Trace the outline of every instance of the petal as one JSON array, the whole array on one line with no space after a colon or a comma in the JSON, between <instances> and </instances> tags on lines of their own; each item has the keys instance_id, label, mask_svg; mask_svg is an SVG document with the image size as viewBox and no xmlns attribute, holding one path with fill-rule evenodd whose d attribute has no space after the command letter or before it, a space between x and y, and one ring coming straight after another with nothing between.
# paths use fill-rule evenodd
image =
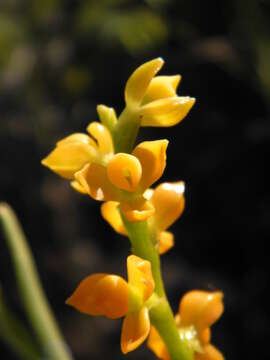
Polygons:
<instances>
[{"instance_id":1,"label":"petal","mask_svg":"<svg viewBox=\"0 0 270 360\"><path fill-rule=\"evenodd\" d=\"M114 109L106 106L104 105L98 105L97 107L97 111L101 122L112 132L117 122L117 117Z\"/></svg>"},{"instance_id":2,"label":"petal","mask_svg":"<svg viewBox=\"0 0 270 360\"><path fill-rule=\"evenodd\" d=\"M93 122L88 125L87 130L91 135L97 142L99 151L104 155L109 154L114 152L113 143L113 141L109 130L103 125L97 122Z\"/></svg>"},{"instance_id":3,"label":"petal","mask_svg":"<svg viewBox=\"0 0 270 360\"><path fill-rule=\"evenodd\" d=\"M90 162L94 159L96 155L96 151L93 147L82 142L68 142L56 147L46 158L42 160L42 164L47 167L51 170L60 175L68 179L73 179L75 173L83 168L84 165Z\"/></svg>"},{"instance_id":4,"label":"petal","mask_svg":"<svg viewBox=\"0 0 270 360\"><path fill-rule=\"evenodd\" d=\"M146 301L152 294L154 290L155 285L151 269L151 263L148 261L134 255L130 255L127 259L128 282L132 286L136 288L141 293L143 301Z\"/></svg>"},{"instance_id":5,"label":"petal","mask_svg":"<svg viewBox=\"0 0 270 360\"><path fill-rule=\"evenodd\" d=\"M166 164L166 151L168 144L168 140L158 140L154 141L147 141L143 142L136 146L132 154L137 157L141 163L142 169L142 178L140 184L142 191L146 189L152 185L156 181L161 177L165 168Z\"/></svg>"},{"instance_id":6,"label":"petal","mask_svg":"<svg viewBox=\"0 0 270 360\"><path fill-rule=\"evenodd\" d=\"M199 337L201 332L205 329L209 327L215 322L216 322L223 312L224 307L222 302L223 296L222 292L216 292L196 291L196 290L188 293L183 297L179 305L179 311L181 319L182 326L194 325L198 331Z\"/></svg>"},{"instance_id":7,"label":"petal","mask_svg":"<svg viewBox=\"0 0 270 360\"><path fill-rule=\"evenodd\" d=\"M90 138L87 134L81 133L74 133L61 140L57 142L56 146L61 146L66 144L75 143L85 143L83 144L94 146L92 147L96 148L96 144L94 140Z\"/></svg>"},{"instance_id":8,"label":"petal","mask_svg":"<svg viewBox=\"0 0 270 360\"><path fill-rule=\"evenodd\" d=\"M171 97L154 101L143 106L140 111L141 119L141 126L148 126L169 127L177 124L184 119L194 104L196 99L188 97Z\"/></svg>"},{"instance_id":9,"label":"petal","mask_svg":"<svg viewBox=\"0 0 270 360\"><path fill-rule=\"evenodd\" d=\"M144 342L148 335L150 330L150 321L147 307L143 307L137 312L128 313L123 322L121 337L121 349L124 354L134 350L138 347Z\"/></svg>"},{"instance_id":10,"label":"petal","mask_svg":"<svg viewBox=\"0 0 270 360\"><path fill-rule=\"evenodd\" d=\"M111 226L116 232L122 235L127 236L127 232L122 221L121 216L119 210L119 202L111 201L110 201L103 203L101 206L101 213L103 217Z\"/></svg>"},{"instance_id":11,"label":"petal","mask_svg":"<svg viewBox=\"0 0 270 360\"><path fill-rule=\"evenodd\" d=\"M158 332L154 326L151 326L151 327L147 343L147 345L154 353L157 357L163 360L170 360L170 357L166 347Z\"/></svg>"},{"instance_id":12,"label":"petal","mask_svg":"<svg viewBox=\"0 0 270 360\"><path fill-rule=\"evenodd\" d=\"M169 250L174 246L174 236L171 232L163 231L159 233L158 240L159 240L158 247L159 254L161 255L165 253Z\"/></svg>"},{"instance_id":13,"label":"petal","mask_svg":"<svg viewBox=\"0 0 270 360\"><path fill-rule=\"evenodd\" d=\"M135 201L137 202L127 203L121 202L120 207L126 219L131 222L135 222L144 221L154 214L155 210L153 206L150 202L143 199L144 200Z\"/></svg>"},{"instance_id":14,"label":"petal","mask_svg":"<svg viewBox=\"0 0 270 360\"><path fill-rule=\"evenodd\" d=\"M211 339L211 331L209 327L207 328L206 328L200 333L199 338L199 339L202 345L204 345L209 343Z\"/></svg>"},{"instance_id":15,"label":"petal","mask_svg":"<svg viewBox=\"0 0 270 360\"><path fill-rule=\"evenodd\" d=\"M151 198L151 201L155 208L154 222L156 226L159 230L165 230L175 222L181 215L184 209L185 201L184 197L184 193L185 187L184 182L180 181L181 182L169 183L163 183L156 187Z\"/></svg>"},{"instance_id":16,"label":"petal","mask_svg":"<svg viewBox=\"0 0 270 360\"><path fill-rule=\"evenodd\" d=\"M138 159L134 156L129 154L123 153L118 153L111 158L108 163L107 167L107 171L108 177L112 184L121 189L130 192L134 192L137 188L142 176L142 168L140 163Z\"/></svg>"},{"instance_id":17,"label":"petal","mask_svg":"<svg viewBox=\"0 0 270 360\"><path fill-rule=\"evenodd\" d=\"M100 201L111 200L117 200L117 195L115 189L107 177L106 168L98 164L93 163L91 164L87 164L82 170L75 173L75 178L80 185L90 196L96 200Z\"/></svg>"},{"instance_id":18,"label":"petal","mask_svg":"<svg viewBox=\"0 0 270 360\"><path fill-rule=\"evenodd\" d=\"M66 303L74 307L81 312L90 315L106 316L113 319L124 316L128 310L128 285L126 281L119 276L99 273L99 274L90 275L81 282L73 294L67 299Z\"/></svg>"},{"instance_id":19,"label":"petal","mask_svg":"<svg viewBox=\"0 0 270 360\"><path fill-rule=\"evenodd\" d=\"M176 96L176 90L179 83L181 79L181 75L177 75L173 76L157 76L152 79L147 89L147 91L143 99L143 104L145 104L159 99Z\"/></svg>"},{"instance_id":20,"label":"petal","mask_svg":"<svg viewBox=\"0 0 270 360\"><path fill-rule=\"evenodd\" d=\"M73 188L77 191L83 194L87 194L87 193L86 189L77 181L75 180L70 183Z\"/></svg>"},{"instance_id":21,"label":"petal","mask_svg":"<svg viewBox=\"0 0 270 360\"><path fill-rule=\"evenodd\" d=\"M160 57L145 63L136 69L132 74L128 80L126 84L125 91L125 100L127 105L132 106L138 106L142 100L150 83L150 82L155 75L161 68L164 62Z\"/></svg>"},{"instance_id":22,"label":"petal","mask_svg":"<svg viewBox=\"0 0 270 360\"><path fill-rule=\"evenodd\" d=\"M222 354L216 348L210 344L203 347L204 352L202 354L196 353L194 359L195 360L224 360L224 358Z\"/></svg>"}]
</instances>

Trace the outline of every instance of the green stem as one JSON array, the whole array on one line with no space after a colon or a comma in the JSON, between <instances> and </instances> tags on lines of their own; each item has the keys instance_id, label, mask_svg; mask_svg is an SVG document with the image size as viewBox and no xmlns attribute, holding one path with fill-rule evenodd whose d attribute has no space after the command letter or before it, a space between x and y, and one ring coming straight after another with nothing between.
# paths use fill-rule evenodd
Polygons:
<instances>
[{"instance_id":1,"label":"green stem","mask_svg":"<svg viewBox=\"0 0 270 360\"><path fill-rule=\"evenodd\" d=\"M139 131L140 125L140 120L136 112L132 111L127 108L125 108L119 117L119 120L114 128L113 135L115 152L122 152L131 153Z\"/></svg>"},{"instance_id":2,"label":"green stem","mask_svg":"<svg viewBox=\"0 0 270 360\"><path fill-rule=\"evenodd\" d=\"M155 292L161 297L166 297L161 274L160 259L159 255L157 251L153 245L150 234L148 228L147 222L144 221L133 223L126 220L122 213L122 218L125 226L127 230L128 234L132 247L132 252L136 255L151 262L152 272L155 283Z\"/></svg>"},{"instance_id":3,"label":"green stem","mask_svg":"<svg viewBox=\"0 0 270 360\"><path fill-rule=\"evenodd\" d=\"M4 233L12 258L14 265L16 277L22 301L26 312L33 328L36 333L44 352L45 356L52 360L71 360L72 358L63 339L46 298L43 290L41 284L31 252L22 229L12 209L6 204L2 203L0 206L0 224L2 225Z\"/></svg>"},{"instance_id":4,"label":"green stem","mask_svg":"<svg viewBox=\"0 0 270 360\"><path fill-rule=\"evenodd\" d=\"M156 328L167 347L171 360L193 360L193 353L181 339L180 340L178 329L175 322L172 310L167 300L162 278L160 264L160 257L154 245L153 245L148 227L147 222L141 222L131 223L126 220L123 214L121 214L125 226L132 246L132 252L136 255L151 262L152 272L155 283L155 293L159 298L160 302L155 300L154 305L150 307L150 314L151 322Z\"/></svg>"},{"instance_id":5,"label":"green stem","mask_svg":"<svg viewBox=\"0 0 270 360\"><path fill-rule=\"evenodd\" d=\"M41 355L38 347L35 343L35 340L31 336L28 331L25 327L17 318L11 311L5 303L3 297L2 292L0 288L0 337L21 359L28 360L37 360L41 358Z\"/></svg>"},{"instance_id":6,"label":"green stem","mask_svg":"<svg viewBox=\"0 0 270 360\"><path fill-rule=\"evenodd\" d=\"M160 336L166 345L167 348L170 355L171 360L193 360L193 351L181 340L179 336L179 332L176 326L173 314L170 305L166 299L160 299L162 300L150 309L150 315L151 323L157 330Z\"/></svg>"}]
</instances>

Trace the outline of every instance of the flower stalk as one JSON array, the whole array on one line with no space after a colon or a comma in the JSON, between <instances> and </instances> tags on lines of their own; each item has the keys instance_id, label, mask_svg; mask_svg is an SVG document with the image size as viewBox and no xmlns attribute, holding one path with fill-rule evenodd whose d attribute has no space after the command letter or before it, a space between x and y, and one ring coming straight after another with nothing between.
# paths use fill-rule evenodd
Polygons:
<instances>
[{"instance_id":1,"label":"flower stalk","mask_svg":"<svg viewBox=\"0 0 270 360\"><path fill-rule=\"evenodd\" d=\"M170 360L193 360L193 352L187 345L187 343L180 339L178 330L176 326L172 310L168 302L165 298L162 298L160 302L150 310L150 316L152 325L156 328L166 347L170 356Z\"/></svg>"},{"instance_id":2,"label":"flower stalk","mask_svg":"<svg viewBox=\"0 0 270 360\"><path fill-rule=\"evenodd\" d=\"M161 274L160 259L158 252L154 246L148 229L147 222L133 223L127 221L123 215L122 216L123 221L127 230L132 248L132 252L136 255L151 262L152 273L155 281L155 293L158 297L158 302L156 298L154 304L150 309L150 314L151 322L157 329L167 347L171 360L192 360L192 354L183 341L181 341L174 319L173 313L167 299Z\"/></svg>"},{"instance_id":3,"label":"flower stalk","mask_svg":"<svg viewBox=\"0 0 270 360\"><path fill-rule=\"evenodd\" d=\"M160 258L157 251L153 245L152 240L150 234L148 230L147 222L143 221L138 223L133 223L126 220L122 213L122 217L125 227L126 227L131 245L131 251L136 255L146 260L150 261L153 277L155 281L155 291L159 297L166 297L163 283L161 273L160 262Z\"/></svg>"},{"instance_id":4,"label":"flower stalk","mask_svg":"<svg viewBox=\"0 0 270 360\"><path fill-rule=\"evenodd\" d=\"M127 231L131 246L132 253L146 260L150 261L152 270L153 277L155 281L155 292L161 300L153 306L150 311L150 316L152 324L158 329L159 333L167 347L171 360L192 360L192 354L183 341L181 341L174 319L173 313L167 299L161 273L160 257L157 250L153 244L153 240L146 221L136 222L130 222L125 218L124 214L121 214L122 220ZM114 136L114 145L117 151L126 152L131 152L135 142L140 126L140 121L137 114L137 116L125 107L113 132Z\"/></svg>"}]
</instances>

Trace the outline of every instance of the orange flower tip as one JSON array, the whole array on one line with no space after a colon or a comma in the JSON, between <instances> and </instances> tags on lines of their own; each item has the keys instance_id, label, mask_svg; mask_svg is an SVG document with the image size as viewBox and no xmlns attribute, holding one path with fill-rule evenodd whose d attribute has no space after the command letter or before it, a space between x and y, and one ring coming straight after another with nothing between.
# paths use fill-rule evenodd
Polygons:
<instances>
[{"instance_id":1,"label":"orange flower tip","mask_svg":"<svg viewBox=\"0 0 270 360\"><path fill-rule=\"evenodd\" d=\"M107 107L106 105L100 104L96 107L98 113L102 113L106 111L114 111L114 108L112 107Z\"/></svg>"},{"instance_id":2,"label":"orange flower tip","mask_svg":"<svg viewBox=\"0 0 270 360\"><path fill-rule=\"evenodd\" d=\"M121 351L125 354L134 350L140 346L144 342L148 336L150 331L150 322L148 310L146 307L142 307L138 312L128 313L123 322L121 338Z\"/></svg>"},{"instance_id":3,"label":"orange flower tip","mask_svg":"<svg viewBox=\"0 0 270 360\"><path fill-rule=\"evenodd\" d=\"M217 318L219 318L222 314L224 310L224 306L223 302L224 294L221 292L216 292L214 296L215 299L216 309Z\"/></svg>"},{"instance_id":4,"label":"orange flower tip","mask_svg":"<svg viewBox=\"0 0 270 360\"><path fill-rule=\"evenodd\" d=\"M65 304L73 307L77 310L79 310L77 304L76 297L75 299L74 294L73 294L67 298L65 302Z\"/></svg>"},{"instance_id":5,"label":"orange flower tip","mask_svg":"<svg viewBox=\"0 0 270 360\"><path fill-rule=\"evenodd\" d=\"M192 97L186 96L182 97L176 97L175 99L175 103L174 103L176 108L178 107L181 112L182 110L182 114L183 118L185 117L194 105L196 101L196 99Z\"/></svg>"},{"instance_id":6,"label":"orange flower tip","mask_svg":"<svg viewBox=\"0 0 270 360\"><path fill-rule=\"evenodd\" d=\"M163 66L165 62L163 58L161 57L157 57L159 58L156 58L152 60L149 61L149 63L151 63L155 64L156 72L157 73ZM147 63L143 64L141 65L143 66Z\"/></svg>"},{"instance_id":7,"label":"orange flower tip","mask_svg":"<svg viewBox=\"0 0 270 360\"><path fill-rule=\"evenodd\" d=\"M157 58L143 64L136 69L131 75L128 80L126 84L125 91L125 98L126 104L133 106L138 106L142 100L152 79L155 75L161 68L164 62L162 58Z\"/></svg>"},{"instance_id":8,"label":"orange flower tip","mask_svg":"<svg viewBox=\"0 0 270 360\"><path fill-rule=\"evenodd\" d=\"M79 311L88 315L101 316L105 316L109 318L114 319L124 316L128 310L128 285L126 281L117 275L98 273L89 276L82 280L79 285L73 293L67 300L66 303L74 307Z\"/></svg>"},{"instance_id":9,"label":"orange flower tip","mask_svg":"<svg viewBox=\"0 0 270 360\"><path fill-rule=\"evenodd\" d=\"M96 129L100 131L101 133L103 130L104 129L102 124L96 121L95 121L93 122L92 122L87 126L86 131L91 134L92 134L93 130Z\"/></svg>"},{"instance_id":10,"label":"orange flower tip","mask_svg":"<svg viewBox=\"0 0 270 360\"><path fill-rule=\"evenodd\" d=\"M59 174L60 175L66 178L71 179L72 179L72 175L67 170L65 173L65 169L61 169L61 167L57 166L51 162L51 154L49 155L41 161L41 164L52 171Z\"/></svg>"},{"instance_id":11,"label":"orange flower tip","mask_svg":"<svg viewBox=\"0 0 270 360\"><path fill-rule=\"evenodd\" d=\"M172 76L172 83L175 90L176 90L182 78L181 75L177 74L179 75Z\"/></svg>"},{"instance_id":12,"label":"orange flower tip","mask_svg":"<svg viewBox=\"0 0 270 360\"><path fill-rule=\"evenodd\" d=\"M207 345L203 347L203 352L201 353L196 353L194 359L195 360L224 360L224 358L221 352L212 345L211 344L207 344Z\"/></svg>"},{"instance_id":13,"label":"orange flower tip","mask_svg":"<svg viewBox=\"0 0 270 360\"><path fill-rule=\"evenodd\" d=\"M157 59L156 57L156 61L160 63L160 66L163 66L164 62L163 58L162 57L158 57Z\"/></svg>"},{"instance_id":14,"label":"orange flower tip","mask_svg":"<svg viewBox=\"0 0 270 360\"><path fill-rule=\"evenodd\" d=\"M82 194L87 194L87 193L86 189L77 181L75 180L70 183L70 184L72 188L78 192L80 192Z\"/></svg>"},{"instance_id":15,"label":"orange flower tip","mask_svg":"<svg viewBox=\"0 0 270 360\"><path fill-rule=\"evenodd\" d=\"M183 106L185 110L185 113L182 114L188 113L194 105L196 101L196 99L192 97L186 96L182 97L176 97L174 103L175 107L179 107L181 110Z\"/></svg>"},{"instance_id":16,"label":"orange flower tip","mask_svg":"<svg viewBox=\"0 0 270 360\"><path fill-rule=\"evenodd\" d=\"M111 201L106 201L108 202L104 202L101 206L101 212L102 216L111 226L116 232L122 235L127 236L127 232L124 225L118 208L119 206L119 202Z\"/></svg>"},{"instance_id":17,"label":"orange flower tip","mask_svg":"<svg viewBox=\"0 0 270 360\"><path fill-rule=\"evenodd\" d=\"M190 97L186 97L186 101L189 102L190 108L191 109L195 103L196 102L196 98Z\"/></svg>"},{"instance_id":18,"label":"orange flower tip","mask_svg":"<svg viewBox=\"0 0 270 360\"><path fill-rule=\"evenodd\" d=\"M211 331L209 327L207 328L205 328L201 333L199 337L200 340L202 344L206 344L210 343L211 337Z\"/></svg>"},{"instance_id":19,"label":"orange flower tip","mask_svg":"<svg viewBox=\"0 0 270 360\"><path fill-rule=\"evenodd\" d=\"M175 183L164 183L163 186L164 190L168 190L169 191L173 190L174 191L178 194L184 194L185 190L185 183L182 181Z\"/></svg>"},{"instance_id":20,"label":"orange flower tip","mask_svg":"<svg viewBox=\"0 0 270 360\"><path fill-rule=\"evenodd\" d=\"M223 297L223 293L219 291L213 292L195 290L191 291L184 295L179 305L179 312L181 317L181 321L184 326L192 324L194 325L199 333L201 333L208 327L212 325L219 319L223 312L224 306L222 301Z\"/></svg>"},{"instance_id":21,"label":"orange flower tip","mask_svg":"<svg viewBox=\"0 0 270 360\"><path fill-rule=\"evenodd\" d=\"M163 149L166 150L168 146L169 142L169 140L165 139L161 140L159 140L163 142Z\"/></svg>"},{"instance_id":22,"label":"orange flower tip","mask_svg":"<svg viewBox=\"0 0 270 360\"><path fill-rule=\"evenodd\" d=\"M222 301L224 297L224 296L223 292L219 291L216 292L212 295L218 300Z\"/></svg>"},{"instance_id":23,"label":"orange flower tip","mask_svg":"<svg viewBox=\"0 0 270 360\"><path fill-rule=\"evenodd\" d=\"M48 162L48 158L47 157L43 159L42 158L41 164L46 167L49 167Z\"/></svg>"},{"instance_id":24,"label":"orange flower tip","mask_svg":"<svg viewBox=\"0 0 270 360\"><path fill-rule=\"evenodd\" d=\"M148 348L153 351L156 356L160 359L165 360L170 360L170 357L167 349L166 346L160 336L158 332L154 326L151 326L151 327L147 343Z\"/></svg>"},{"instance_id":25,"label":"orange flower tip","mask_svg":"<svg viewBox=\"0 0 270 360\"><path fill-rule=\"evenodd\" d=\"M71 295L70 297L66 299L65 304L72 306L74 306L73 300Z\"/></svg>"},{"instance_id":26,"label":"orange flower tip","mask_svg":"<svg viewBox=\"0 0 270 360\"><path fill-rule=\"evenodd\" d=\"M166 231L162 231L159 235L158 250L160 255L162 255L164 254L171 249L174 245L174 235L170 232Z\"/></svg>"}]
</instances>

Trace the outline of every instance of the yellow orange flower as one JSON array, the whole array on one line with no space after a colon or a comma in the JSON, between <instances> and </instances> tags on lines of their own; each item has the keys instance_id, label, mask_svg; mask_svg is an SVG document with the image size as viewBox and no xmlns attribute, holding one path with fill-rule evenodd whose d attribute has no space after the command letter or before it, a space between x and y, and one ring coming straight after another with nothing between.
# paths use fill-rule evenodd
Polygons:
<instances>
[{"instance_id":1,"label":"yellow orange flower","mask_svg":"<svg viewBox=\"0 0 270 360\"><path fill-rule=\"evenodd\" d=\"M91 122L87 128L87 132L92 136L82 133L75 133L56 143L56 147L46 158L42 160L42 164L59 175L72 181L71 184L76 190L81 192L86 193L85 189L76 182L75 178L75 174L82 169L86 164L95 163L101 164L104 163L113 156L114 151L112 138L108 128L97 122Z\"/></svg>"},{"instance_id":2,"label":"yellow orange flower","mask_svg":"<svg viewBox=\"0 0 270 360\"><path fill-rule=\"evenodd\" d=\"M145 141L136 146L132 154L118 153L110 157L106 164L94 163L88 163L79 171L74 174L75 178L80 187L92 197L97 200L108 201L118 201L121 205L122 210L129 221L139 221L144 220L153 214L154 210L153 206L143 197L145 190L160 178L165 168L166 162L166 152L168 140L158 140L156 141Z\"/></svg>"},{"instance_id":3,"label":"yellow orange flower","mask_svg":"<svg viewBox=\"0 0 270 360\"><path fill-rule=\"evenodd\" d=\"M81 312L89 315L104 316L114 319L125 316L122 327L121 342L121 348L123 353L127 353L137 348L147 337L150 331L150 321L148 311L145 303L153 293L155 284L152 275L150 262L142 259L134 255L130 255L127 259L128 282L116 275L106 274L103 273L91 275L84 279L79 285L73 294L67 299L66 303L74 307Z\"/></svg>"},{"instance_id":4,"label":"yellow orange flower","mask_svg":"<svg viewBox=\"0 0 270 360\"><path fill-rule=\"evenodd\" d=\"M126 106L134 112L138 112L141 123L139 124L142 126L152 126L167 127L175 125L184 119L196 101L194 98L177 96L176 91L181 78L180 75L170 76L155 76L156 74L162 67L164 62L161 58L157 58L142 65L135 70L127 81L125 89L125 96Z\"/></svg>"},{"instance_id":5,"label":"yellow orange flower","mask_svg":"<svg viewBox=\"0 0 270 360\"><path fill-rule=\"evenodd\" d=\"M160 255L169 250L173 246L174 240L174 235L170 232L166 231L181 215L184 209L184 182L176 182L174 183L163 183L157 186L155 190L149 189L144 193L144 196L155 210L154 214L148 218L148 222L149 228L153 236L153 240L157 243ZM119 203L114 201L109 201L102 204L101 211L102 215L107 222L112 226L114 230L122 235L127 235L127 233L121 218L119 210Z\"/></svg>"},{"instance_id":6,"label":"yellow orange flower","mask_svg":"<svg viewBox=\"0 0 270 360\"><path fill-rule=\"evenodd\" d=\"M121 202L122 209L129 221L138 221L143 220L153 214L153 207L143 198L143 194L147 187L151 186L155 181L159 179L163 172L166 164L166 152L168 140L146 141L141 143L135 147L132 154L120 153L115 154L111 135L108 129L103 125L97 122L91 122L87 129L88 132L91 136L81 133L76 133L69 136L58 142L55 149L41 162L46 166L58 174L70 180L73 188L82 193L89 194L93 199L102 201L115 200ZM107 117L108 122L115 117L112 109L102 106L98 108L101 118Z\"/></svg>"},{"instance_id":7,"label":"yellow orange flower","mask_svg":"<svg viewBox=\"0 0 270 360\"><path fill-rule=\"evenodd\" d=\"M179 311L175 318L179 331L179 335L194 352L194 360L224 360L223 356L210 342L211 333L210 328L219 318L223 312L224 307L222 302L223 294L220 292L192 291L186 294L182 299L179 305ZM147 345L155 353L158 358L165 360L171 360L166 347L156 330L152 325Z\"/></svg>"}]
</instances>

